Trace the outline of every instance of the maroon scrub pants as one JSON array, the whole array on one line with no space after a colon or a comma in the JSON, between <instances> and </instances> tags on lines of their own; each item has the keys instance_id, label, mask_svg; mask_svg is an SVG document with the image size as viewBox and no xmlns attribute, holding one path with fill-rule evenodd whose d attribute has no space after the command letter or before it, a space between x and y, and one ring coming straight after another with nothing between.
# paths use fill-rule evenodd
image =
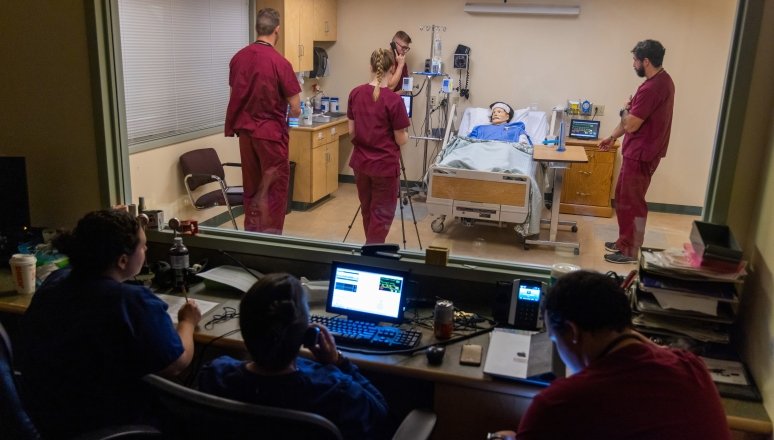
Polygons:
<instances>
[{"instance_id":1,"label":"maroon scrub pants","mask_svg":"<svg viewBox=\"0 0 774 440\"><path fill-rule=\"evenodd\" d=\"M361 172L355 171L355 180L361 207L361 211L366 239L366 244L373 244L384 243L391 227L398 201L399 183L399 176L371 176Z\"/></svg>"},{"instance_id":2,"label":"maroon scrub pants","mask_svg":"<svg viewBox=\"0 0 774 440\"><path fill-rule=\"evenodd\" d=\"M243 177L245 218L244 227L246 231L281 234L283 229L287 202L290 170L288 156L288 147L286 143L253 138L243 133L239 138L241 160Z\"/></svg>"},{"instance_id":3,"label":"maroon scrub pants","mask_svg":"<svg viewBox=\"0 0 774 440\"><path fill-rule=\"evenodd\" d=\"M652 176L660 162L660 158L650 162L644 162L624 157L615 192L616 214L619 227L619 237L616 243L618 249L625 255L637 258L639 250L643 243L648 210L645 198Z\"/></svg>"}]
</instances>

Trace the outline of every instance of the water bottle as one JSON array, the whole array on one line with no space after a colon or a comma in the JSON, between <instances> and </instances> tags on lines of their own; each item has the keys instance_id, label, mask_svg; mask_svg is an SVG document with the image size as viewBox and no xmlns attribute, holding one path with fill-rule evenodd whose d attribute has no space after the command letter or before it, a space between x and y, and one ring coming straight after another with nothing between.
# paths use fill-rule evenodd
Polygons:
<instances>
[{"instance_id":1,"label":"water bottle","mask_svg":"<svg viewBox=\"0 0 774 440\"><path fill-rule=\"evenodd\" d=\"M173 275L173 287L177 290L181 290L186 287L186 275L189 265L189 251L185 245L183 244L182 237L175 237L173 244L169 251L169 255L170 263Z\"/></svg>"}]
</instances>

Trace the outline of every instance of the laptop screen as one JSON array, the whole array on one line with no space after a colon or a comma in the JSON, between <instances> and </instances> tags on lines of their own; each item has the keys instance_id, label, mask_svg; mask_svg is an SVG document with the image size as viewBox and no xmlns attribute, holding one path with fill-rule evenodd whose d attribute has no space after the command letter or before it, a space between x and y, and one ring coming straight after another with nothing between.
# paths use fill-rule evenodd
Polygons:
<instances>
[{"instance_id":1,"label":"laptop screen","mask_svg":"<svg viewBox=\"0 0 774 440\"><path fill-rule=\"evenodd\" d=\"M570 130L569 136L574 138L583 139L598 139L600 127L600 121L577 119L571 119Z\"/></svg>"},{"instance_id":2,"label":"laptop screen","mask_svg":"<svg viewBox=\"0 0 774 440\"><path fill-rule=\"evenodd\" d=\"M404 105L405 105L408 117L411 118L412 116L413 96L409 95L401 95L402 100L403 98Z\"/></svg>"},{"instance_id":3,"label":"laptop screen","mask_svg":"<svg viewBox=\"0 0 774 440\"><path fill-rule=\"evenodd\" d=\"M364 321L401 323L403 318L403 308L407 292L406 285L408 273L400 271L333 261L330 277L326 307L326 312L346 315L349 318Z\"/></svg>"}]
</instances>

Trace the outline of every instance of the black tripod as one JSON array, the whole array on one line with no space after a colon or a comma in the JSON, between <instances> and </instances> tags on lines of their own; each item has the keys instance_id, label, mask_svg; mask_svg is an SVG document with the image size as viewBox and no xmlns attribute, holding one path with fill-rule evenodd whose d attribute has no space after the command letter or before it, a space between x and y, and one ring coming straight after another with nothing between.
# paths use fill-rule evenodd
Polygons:
<instances>
[{"instance_id":1,"label":"black tripod","mask_svg":"<svg viewBox=\"0 0 774 440\"><path fill-rule=\"evenodd\" d=\"M422 246L413 205L412 199L410 195L410 189L408 185L404 163L402 157L402 153L399 155L401 171L403 176L399 186L399 191L397 195L400 208L400 215L403 244L403 249L406 249L406 243L407 243L405 230L403 210L404 210L404 200L408 200L408 204L410 208L414 226L418 241L419 249L422 250ZM348 227L348 230L341 242L345 242L362 207L363 206L359 205Z\"/></svg>"}]
</instances>

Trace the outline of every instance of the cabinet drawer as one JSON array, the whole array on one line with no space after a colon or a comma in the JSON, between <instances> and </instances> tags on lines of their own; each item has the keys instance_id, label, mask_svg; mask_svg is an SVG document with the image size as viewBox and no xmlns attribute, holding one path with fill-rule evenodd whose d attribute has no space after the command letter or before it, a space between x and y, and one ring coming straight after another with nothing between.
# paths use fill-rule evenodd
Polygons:
<instances>
[{"instance_id":1,"label":"cabinet drawer","mask_svg":"<svg viewBox=\"0 0 774 440\"><path fill-rule=\"evenodd\" d=\"M596 206L609 206L610 200L610 192L613 169L613 163L596 163L578 164L574 164L565 172L565 188L562 193L561 202L569 204L576 204Z\"/></svg>"},{"instance_id":2,"label":"cabinet drawer","mask_svg":"<svg viewBox=\"0 0 774 440\"><path fill-rule=\"evenodd\" d=\"M615 151L600 151L595 147L593 148L586 148L586 152L588 159L588 163L602 163L613 164L615 163L616 155Z\"/></svg>"},{"instance_id":3,"label":"cabinet drawer","mask_svg":"<svg viewBox=\"0 0 774 440\"><path fill-rule=\"evenodd\" d=\"M312 149L330 142L331 141L330 137L330 133L329 129L322 129L311 132L312 140Z\"/></svg>"}]
</instances>

